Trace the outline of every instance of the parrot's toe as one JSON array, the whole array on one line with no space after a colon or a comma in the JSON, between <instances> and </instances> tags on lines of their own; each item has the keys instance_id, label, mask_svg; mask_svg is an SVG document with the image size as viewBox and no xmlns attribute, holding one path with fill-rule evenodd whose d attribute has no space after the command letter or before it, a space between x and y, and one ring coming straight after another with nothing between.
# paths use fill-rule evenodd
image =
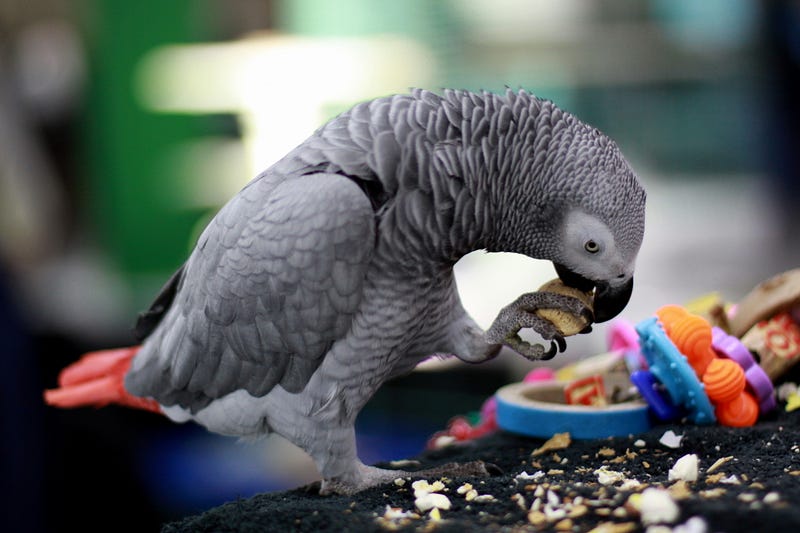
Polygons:
<instances>
[{"instance_id":1,"label":"parrot's toe","mask_svg":"<svg viewBox=\"0 0 800 533\"><path fill-rule=\"evenodd\" d=\"M415 479L447 477L453 479L475 477L487 477L502 474L502 470L494 464L478 460L464 463L449 463L432 468L415 471L393 470L379 468L360 464L357 469L357 475L344 478L335 478L327 479L305 486L304 489L313 492L317 492L321 495L330 495L334 494L351 495L373 487L393 482L399 478L410 478Z\"/></svg>"},{"instance_id":2,"label":"parrot's toe","mask_svg":"<svg viewBox=\"0 0 800 533\"><path fill-rule=\"evenodd\" d=\"M484 463L485 468L489 476L498 476L504 474L503 469L493 463Z\"/></svg>"},{"instance_id":3,"label":"parrot's toe","mask_svg":"<svg viewBox=\"0 0 800 533\"><path fill-rule=\"evenodd\" d=\"M537 359L531 359L537 361L547 361L552 359L560 352L558 352L556 343L553 341L551 341L551 345L549 350L543 355Z\"/></svg>"},{"instance_id":4,"label":"parrot's toe","mask_svg":"<svg viewBox=\"0 0 800 533\"><path fill-rule=\"evenodd\" d=\"M504 344L528 359L536 361L552 359L558 352L564 352L566 348L565 336L577 333L590 333L594 315L592 309L578 298L550 292L541 291L522 295L511 304L503 308L489 329L486 333L486 341L491 344ZM579 329L563 331L547 316L540 314L541 310L553 310L562 311L573 320L578 319ZM529 343L520 339L518 332L524 328L530 328L537 332L543 339L551 341L550 349L546 350L542 345Z\"/></svg>"},{"instance_id":5,"label":"parrot's toe","mask_svg":"<svg viewBox=\"0 0 800 533\"><path fill-rule=\"evenodd\" d=\"M530 295L523 295L511 304L503 308L489 329L486 334L487 341L493 344L500 344L517 335L522 328L531 328L548 340L556 334L555 326L549 321L537 315L535 311L538 307L532 304L533 298L525 298L529 296L534 296L535 293Z\"/></svg>"},{"instance_id":6,"label":"parrot's toe","mask_svg":"<svg viewBox=\"0 0 800 533\"><path fill-rule=\"evenodd\" d=\"M310 494L314 495L322 493L322 480L317 480L302 486L298 489Z\"/></svg>"},{"instance_id":7,"label":"parrot's toe","mask_svg":"<svg viewBox=\"0 0 800 533\"><path fill-rule=\"evenodd\" d=\"M505 339L505 344L512 349L527 359L533 361L538 361L549 360L559 353L559 350L563 352L566 347L566 343L560 335L560 342L553 340L550 341L550 347L546 352L543 345L539 344L532 344L522 339L516 334Z\"/></svg>"},{"instance_id":8,"label":"parrot's toe","mask_svg":"<svg viewBox=\"0 0 800 533\"><path fill-rule=\"evenodd\" d=\"M438 467L407 473L411 477L419 478L426 477L447 477L451 478L472 477L489 477L495 475L499 475L503 473L502 469L492 463L477 460L463 463L448 463Z\"/></svg>"},{"instance_id":9,"label":"parrot's toe","mask_svg":"<svg viewBox=\"0 0 800 533\"><path fill-rule=\"evenodd\" d=\"M557 334L553 337L552 341L555 341L558 346L558 351L563 353L566 349L566 341L562 335L558 334Z\"/></svg>"}]
</instances>

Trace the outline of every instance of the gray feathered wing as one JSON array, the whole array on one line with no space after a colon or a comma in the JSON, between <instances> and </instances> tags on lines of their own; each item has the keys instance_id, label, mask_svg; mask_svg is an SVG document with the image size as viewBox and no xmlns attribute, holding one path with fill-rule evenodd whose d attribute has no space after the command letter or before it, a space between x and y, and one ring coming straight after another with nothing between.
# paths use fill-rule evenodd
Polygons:
<instances>
[{"instance_id":1,"label":"gray feathered wing","mask_svg":"<svg viewBox=\"0 0 800 533\"><path fill-rule=\"evenodd\" d=\"M196 412L212 400L242 388L255 396L265 395L277 384L291 392L301 391L333 343L344 336L361 301L363 284L375 241L375 215L367 196L352 180L338 175L314 174L276 182L267 178L254 180L218 213L199 239L197 247L176 278L172 303L143 345L126 378L126 388L134 395L152 397L164 405L178 405Z\"/></svg>"}]
</instances>

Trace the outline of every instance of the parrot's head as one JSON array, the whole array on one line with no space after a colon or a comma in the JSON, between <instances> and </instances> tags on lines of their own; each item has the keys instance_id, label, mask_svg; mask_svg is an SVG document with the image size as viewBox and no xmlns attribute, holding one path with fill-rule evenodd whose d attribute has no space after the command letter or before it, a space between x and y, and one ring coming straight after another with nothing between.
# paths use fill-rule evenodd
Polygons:
<instances>
[{"instance_id":1,"label":"parrot's head","mask_svg":"<svg viewBox=\"0 0 800 533\"><path fill-rule=\"evenodd\" d=\"M616 316L625 308L632 294L633 284L634 264L641 237L635 238L631 241L619 239L612 228L599 217L580 210L575 210L567 213L561 225L562 240L554 255L554 263L557 274L565 284L586 291L595 288L594 305L595 322L604 322Z\"/></svg>"},{"instance_id":2,"label":"parrot's head","mask_svg":"<svg viewBox=\"0 0 800 533\"><path fill-rule=\"evenodd\" d=\"M533 144L519 147L528 163L517 167L527 169L511 178L513 187L505 187L499 196L502 200L500 223L496 228L494 249L520 253L536 258L552 261L561 280L566 284L584 291L595 289L594 304L595 322L604 322L618 315L625 307L631 297L635 262L644 234L646 193L634 172L613 141L598 130L585 124L548 101L531 100L539 117Z\"/></svg>"},{"instance_id":3,"label":"parrot's head","mask_svg":"<svg viewBox=\"0 0 800 533\"><path fill-rule=\"evenodd\" d=\"M548 207L543 210L553 224L548 250L558 275L565 284L584 290L595 288L594 303L595 322L604 322L618 315L626 306L632 294L635 262L644 236L646 194L633 171L620 153L615 143L597 130L579 123L581 131L577 149L571 149L571 162L553 176L564 184L550 198Z\"/></svg>"}]
</instances>

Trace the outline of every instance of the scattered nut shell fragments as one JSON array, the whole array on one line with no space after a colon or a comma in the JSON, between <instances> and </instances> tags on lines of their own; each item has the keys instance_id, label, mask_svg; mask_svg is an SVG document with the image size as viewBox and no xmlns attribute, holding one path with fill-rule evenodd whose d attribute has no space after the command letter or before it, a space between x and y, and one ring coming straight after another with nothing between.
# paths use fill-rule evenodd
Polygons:
<instances>
[{"instance_id":1,"label":"scattered nut shell fragments","mask_svg":"<svg viewBox=\"0 0 800 533\"><path fill-rule=\"evenodd\" d=\"M589 531L589 533L629 533L638 529L638 525L634 522L614 523L616 522L603 522L596 527Z\"/></svg>"},{"instance_id":2,"label":"scattered nut shell fragments","mask_svg":"<svg viewBox=\"0 0 800 533\"><path fill-rule=\"evenodd\" d=\"M706 470L706 474L711 474L722 466L729 461L735 458L732 456L727 456L721 458L717 460Z\"/></svg>"},{"instance_id":3,"label":"scattered nut shell fragments","mask_svg":"<svg viewBox=\"0 0 800 533\"><path fill-rule=\"evenodd\" d=\"M516 445L521 456L517 468L509 477L512 494L492 485L494 495L479 494L490 490L489 482L478 481L453 483L446 479L411 482L411 478L397 478L407 482L397 492L405 499L411 491L418 497L410 512L391 510L383 517L375 516L386 529L398 528L403 519L409 526L411 517L417 516L419 530L433 531L442 526L440 519L450 524L462 518L453 510L469 512L483 525L508 524L513 520L522 521L514 526L527 530L584 531L589 519L596 527L594 531L624 531L645 529L649 532L705 533L709 527L701 517L690 518L680 514L696 509L703 500L734 498L737 504L749 510L789 507L790 503L761 475L756 467L725 453L735 450L724 441L715 446L698 438L697 434L687 429L685 439L673 431L649 433L641 438L631 435L617 440L613 438L587 446L565 434L557 435L545 442L541 440L532 446ZM785 444L792 454L800 454L800 445L783 440L780 425L766 441L764 447ZM787 462L782 471L789 476L800 476L794 462ZM645 459L655 461L657 468L653 471ZM557 470L567 457L569 468ZM525 455L539 443L541 447L529 455ZM673 461L672 468L666 471L669 461ZM618 521L600 523L601 519Z\"/></svg>"},{"instance_id":4,"label":"scattered nut shell fragments","mask_svg":"<svg viewBox=\"0 0 800 533\"><path fill-rule=\"evenodd\" d=\"M594 474L598 477L598 482L602 485L612 485L618 482L622 482L627 479L624 473L610 470L604 465L594 471Z\"/></svg>"},{"instance_id":5,"label":"scattered nut shell fragments","mask_svg":"<svg viewBox=\"0 0 800 533\"><path fill-rule=\"evenodd\" d=\"M415 499L415 505L419 511L426 512L434 508L444 510L449 510L451 506L451 503L449 499L446 495L435 493L427 493Z\"/></svg>"},{"instance_id":6,"label":"scattered nut shell fragments","mask_svg":"<svg viewBox=\"0 0 800 533\"><path fill-rule=\"evenodd\" d=\"M546 476L545 472L540 470L532 474L529 474L525 471L522 472L515 477L516 483L528 481L532 481L535 483L539 481Z\"/></svg>"},{"instance_id":7,"label":"scattered nut shell fragments","mask_svg":"<svg viewBox=\"0 0 800 533\"><path fill-rule=\"evenodd\" d=\"M590 323L585 317L573 315L561 309L540 309L536 311L537 315L553 323L563 336L569 336L577 334L586 328ZM540 292L549 292L571 297L578 299L582 302L590 309L592 309L593 299L592 292L583 292L575 288L567 286L559 279L554 279L542 285L539 289Z\"/></svg>"},{"instance_id":8,"label":"scattered nut shell fragments","mask_svg":"<svg viewBox=\"0 0 800 533\"><path fill-rule=\"evenodd\" d=\"M680 447L683 435L679 435L675 434L673 430L667 430L662 436L659 440L659 443L667 447L675 449Z\"/></svg>"},{"instance_id":9,"label":"scattered nut shell fragments","mask_svg":"<svg viewBox=\"0 0 800 533\"><path fill-rule=\"evenodd\" d=\"M641 518L641 522L645 525L664 523L674 523L678 518L681 511L667 490L655 488L649 488L644 490L641 494L632 494L629 501L633 507L639 511Z\"/></svg>"},{"instance_id":10,"label":"scattered nut shell fragments","mask_svg":"<svg viewBox=\"0 0 800 533\"><path fill-rule=\"evenodd\" d=\"M521 510L526 511L528 510L527 503L525 498L522 494L518 493L515 493L511 498L518 506Z\"/></svg>"},{"instance_id":11,"label":"scattered nut shell fragments","mask_svg":"<svg viewBox=\"0 0 800 533\"><path fill-rule=\"evenodd\" d=\"M683 480L684 481L696 481L698 477L698 456L695 454L687 454L678 459L668 473L668 477L669 481Z\"/></svg>"},{"instance_id":12,"label":"scattered nut shell fragments","mask_svg":"<svg viewBox=\"0 0 800 533\"><path fill-rule=\"evenodd\" d=\"M431 484L426 480L417 480L412 483L412 487L414 490L414 495L418 498L430 493L438 492L444 489L445 485L440 481L436 481Z\"/></svg>"},{"instance_id":13,"label":"scattered nut shell fragments","mask_svg":"<svg viewBox=\"0 0 800 533\"><path fill-rule=\"evenodd\" d=\"M415 501L416 508L423 513L435 509L447 510L451 508L451 503L447 495L437 493L445 489L445 485L440 480L430 484L427 480L417 480L412 483L412 487L414 491Z\"/></svg>"},{"instance_id":14,"label":"scattered nut shell fragments","mask_svg":"<svg viewBox=\"0 0 800 533\"><path fill-rule=\"evenodd\" d=\"M690 498L693 495L687 481L682 480L678 480L672 485L668 489L672 497L676 500L682 500Z\"/></svg>"},{"instance_id":15,"label":"scattered nut shell fragments","mask_svg":"<svg viewBox=\"0 0 800 533\"><path fill-rule=\"evenodd\" d=\"M538 456L550 451L568 448L571 443L571 439L569 431L562 433L556 433L541 446L531 453L532 456Z\"/></svg>"},{"instance_id":16,"label":"scattered nut shell fragments","mask_svg":"<svg viewBox=\"0 0 800 533\"><path fill-rule=\"evenodd\" d=\"M387 530L397 530L409 526L412 522L421 518L420 515L411 511L405 511L400 508L395 508L387 505L384 514L376 518L377 523Z\"/></svg>"}]
</instances>

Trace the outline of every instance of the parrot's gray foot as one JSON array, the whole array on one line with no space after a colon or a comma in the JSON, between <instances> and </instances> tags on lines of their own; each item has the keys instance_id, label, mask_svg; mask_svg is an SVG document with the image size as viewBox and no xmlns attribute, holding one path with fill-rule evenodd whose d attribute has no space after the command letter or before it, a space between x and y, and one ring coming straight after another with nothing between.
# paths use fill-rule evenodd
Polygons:
<instances>
[{"instance_id":1,"label":"parrot's gray foot","mask_svg":"<svg viewBox=\"0 0 800 533\"><path fill-rule=\"evenodd\" d=\"M500 473L500 469L495 465L481 461L474 461L466 463L449 463L433 468L416 471L392 470L358 464L356 475L339 478L323 479L319 491L320 495L329 495L334 494L351 495L372 487L390 483L399 478L412 478L417 479L446 477L450 478L471 477L486 477Z\"/></svg>"},{"instance_id":2,"label":"parrot's gray foot","mask_svg":"<svg viewBox=\"0 0 800 533\"><path fill-rule=\"evenodd\" d=\"M589 323L593 320L593 311L577 298L548 292L525 293L512 303L501 310L497 317L486 333L486 341L491 344L504 344L523 356L530 360L536 361L552 359L559 351L563 352L566 348L566 342L553 323L536 314L536 310L543 309L559 309L571 314L585 317ZM532 344L522 340L518 333L522 328L532 328L546 340L550 340L550 347L547 351L542 344Z\"/></svg>"},{"instance_id":3,"label":"parrot's gray foot","mask_svg":"<svg viewBox=\"0 0 800 533\"><path fill-rule=\"evenodd\" d=\"M566 342L561 335L557 335L550 343L550 347L546 352L543 344L532 344L522 339L519 335L515 335L507 337L504 343L506 345L527 359L533 361L544 361L552 359L559 351L563 352L566 347Z\"/></svg>"}]
</instances>

